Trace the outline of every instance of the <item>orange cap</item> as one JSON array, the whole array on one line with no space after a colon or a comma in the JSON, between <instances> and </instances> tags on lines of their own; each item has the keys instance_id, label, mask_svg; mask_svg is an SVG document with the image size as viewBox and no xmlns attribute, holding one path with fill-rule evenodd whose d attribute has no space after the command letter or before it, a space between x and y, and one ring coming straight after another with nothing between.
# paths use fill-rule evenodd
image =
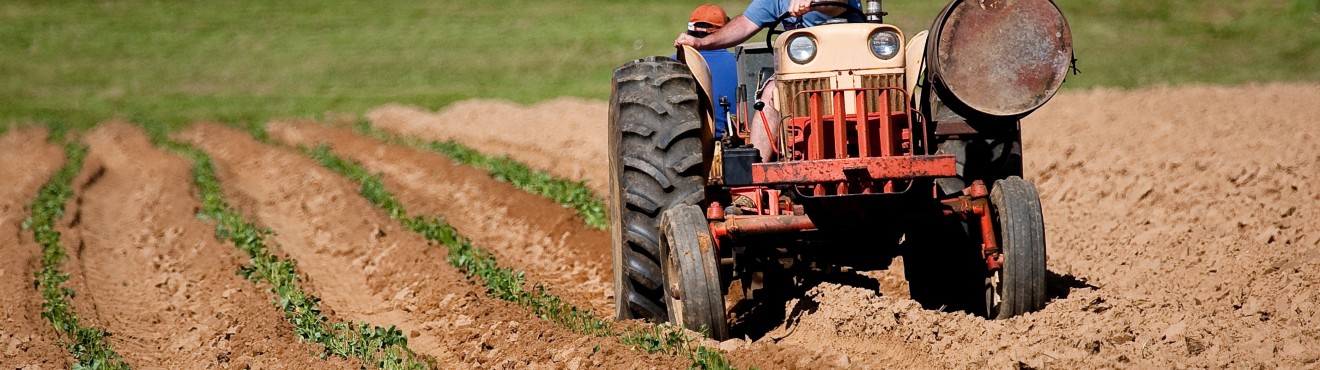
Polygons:
<instances>
[{"instance_id":1,"label":"orange cap","mask_svg":"<svg viewBox=\"0 0 1320 370\"><path fill-rule=\"evenodd\" d=\"M698 7L691 13L688 26L689 30L694 30L694 28L706 28L696 26L697 23L706 23L710 25L710 28L717 29L723 27L729 19L724 9L719 6L711 4L705 4Z\"/></svg>"}]
</instances>

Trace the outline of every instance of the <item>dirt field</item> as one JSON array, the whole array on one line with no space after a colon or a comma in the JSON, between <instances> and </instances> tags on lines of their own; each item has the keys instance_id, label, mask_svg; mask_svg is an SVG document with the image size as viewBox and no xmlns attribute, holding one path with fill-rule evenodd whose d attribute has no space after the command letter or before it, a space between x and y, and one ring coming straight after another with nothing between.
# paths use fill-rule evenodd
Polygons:
<instances>
[{"instance_id":1,"label":"dirt field","mask_svg":"<svg viewBox=\"0 0 1320 370\"><path fill-rule=\"evenodd\" d=\"M1132 90L1065 91L1024 123L1027 172L1042 190L1050 252L1051 292L1056 297L1043 312L1007 321L988 321L964 315L925 311L903 298L900 268L872 275L883 293L824 281L784 307L788 319L752 345L758 352L788 345L814 350L814 359L775 359L771 366L924 367L934 364L959 368L988 366L1073 367L1310 367L1320 365L1320 288L1320 225L1314 205L1320 202L1320 122L1320 86L1277 84L1264 86L1155 88ZM604 138L582 132L604 132L606 104L558 100L527 107L477 100L434 113L403 106L385 106L368 114L374 124L389 131L439 140L453 139L487 152L506 154L557 174L572 176L574 168L587 168L573 179L585 180L599 192L604 187ZM538 134L515 138L507 132L533 131ZM566 163L585 156L588 162ZM918 362L907 357L925 354Z\"/></svg>"},{"instance_id":2,"label":"dirt field","mask_svg":"<svg viewBox=\"0 0 1320 370\"><path fill-rule=\"evenodd\" d=\"M1066 91L1024 122L1026 169L1042 193L1048 237L1051 303L1041 312L1001 322L923 309L907 298L900 264L847 281L815 281L782 306L784 318L742 338L715 344L740 367L781 368L1256 368L1312 368L1320 366L1320 226L1320 85L1279 85ZM400 326L413 349L450 368L684 368L685 358L632 351L612 339L579 335L535 317L529 310L490 297L445 261L447 251L406 230L362 199L355 183L323 168L291 147L327 143L336 154L363 164L414 214L439 215L495 257L571 303L605 315L613 312L608 234L585 227L571 211L436 154L381 143L344 129L307 122L273 122L267 127L272 143L260 143L243 131L201 123L174 135L213 156L228 201L250 220L275 232L272 251L297 263L305 290L322 298L321 306L331 319ZM266 290L234 273L247 262L241 251L213 237L214 224L194 216L200 204L186 158L152 146L139 127L107 122L77 138L91 147L62 226L74 306L84 321L113 333L109 340L128 363L145 368L355 368L355 361L319 359L319 346L299 341ZM527 107L492 101L468 101L436 113L405 106L383 106L367 116L380 129L431 139L454 139L486 153L503 154L605 193L605 102L562 99ZM67 368L72 360L40 313L42 298L32 285L41 249L21 227L26 205L62 161L62 152L37 129L14 129L0 139L0 252L0 368Z\"/></svg>"}]
</instances>

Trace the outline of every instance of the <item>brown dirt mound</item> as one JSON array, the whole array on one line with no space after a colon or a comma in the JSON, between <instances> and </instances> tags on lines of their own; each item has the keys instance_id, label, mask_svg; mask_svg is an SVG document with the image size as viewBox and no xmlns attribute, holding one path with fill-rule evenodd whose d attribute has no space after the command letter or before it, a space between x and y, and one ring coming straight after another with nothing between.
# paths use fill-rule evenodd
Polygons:
<instances>
[{"instance_id":1,"label":"brown dirt mound","mask_svg":"<svg viewBox=\"0 0 1320 370\"><path fill-rule=\"evenodd\" d=\"M0 198L0 257L0 311L0 363L9 368L68 368L73 360L66 348L56 344L56 332L41 315L42 296L34 287L34 273L40 269L41 246L33 242L31 231L22 229L22 223L30 214L27 205L36 195L37 191L63 162L63 154L60 147L46 143L46 131L36 128L12 129L0 138Z\"/></svg>"},{"instance_id":2,"label":"brown dirt mound","mask_svg":"<svg viewBox=\"0 0 1320 370\"><path fill-rule=\"evenodd\" d=\"M1320 104L1320 85L1275 84L1237 87L1161 87L1133 90L1065 91L1023 123L1027 177L1037 182L1042 194L1049 240L1052 302L1041 312L1005 321L988 321L967 315L924 310L899 295L822 282L784 306L786 320L753 346L795 344L841 354L801 360L860 366L923 366L904 357L903 343L940 359L949 367L1212 367L1303 367L1320 365L1320 311L1320 223L1313 222L1320 193L1315 174L1320 173ZM432 139L452 138L481 150L506 153L533 166L575 160L578 168L605 168L605 105L552 112L549 104L530 108L477 101L436 114L398 106L380 108L370 115L373 123L388 130ZM500 152L500 144L483 144L464 130L479 130L548 143L596 137L590 148L573 147L573 155ZM595 133L549 129L559 125L544 118L564 116ZM891 272L870 275L887 291L902 277ZM478 117L531 116L525 120L508 119L474 120ZM595 117L582 117L577 112L597 112Z\"/></svg>"},{"instance_id":3,"label":"brown dirt mound","mask_svg":"<svg viewBox=\"0 0 1320 370\"><path fill-rule=\"evenodd\" d=\"M264 290L235 274L245 259L236 249L215 239L213 226L198 221L195 215L201 203L192 190L191 163L182 157L154 148L141 130L127 123L115 122L101 124L82 139L89 145L88 165L76 191L73 213L77 221L62 235L67 247L76 247L78 267L69 271L82 271L78 297L81 318L110 332L109 343L131 364L172 368L240 368L249 367L352 368L357 366L341 360L324 361L319 359L320 347L300 342Z\"/></svg>"},{"instance_id":4,"label":"brown dirt mound","mask_svg":"<svg viewBox=\"0 0 1320 370\"><path fill-rule=\"evenodd\" d=\"M544 170L558 177L587 182L589 188L598 194L608 195L608 166L599 160L600 148L605 148L607 144L605 135L607 107L599 102L574 98L560 98L530 106L523 106L501 101L475 100L456 103L437 113L407 106L389 105L370 111L366 116L374 125L390 132L415 136L429 140L455 140L484 153L510 156L530 166Z\"/></svg>"},{"instance_id":5,"label":"brown dirt mound","mask_svg":"<svg viewBox=\"0 0 1320 370\"><path fill-rule=\"evenodd\" d=\"M681 358L639 355L610 339L575 335L531 315L530 311L484 296L484 291L444 262L448 252L442 247L428 245L420 236L404 230L361 198L356 185L297 153L260 144L245 133L216 125L200 124L178 135L200 146L216 159L219 175L231 200L258 224L276 231L275 241L290 258L297 261L308 291L324 299L323 308L335 316L382 325L396 325L409 335L412 349L434 356L448 367L571 367L642 368L682 366Z\"/></svg>"}]
</instances>

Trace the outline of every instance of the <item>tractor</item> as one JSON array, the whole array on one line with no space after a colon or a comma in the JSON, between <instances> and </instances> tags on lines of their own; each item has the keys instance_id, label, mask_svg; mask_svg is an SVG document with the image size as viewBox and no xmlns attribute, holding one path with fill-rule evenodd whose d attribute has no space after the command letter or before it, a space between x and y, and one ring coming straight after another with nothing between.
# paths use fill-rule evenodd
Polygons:
<instances>
[{"instance_id":1,"label":"tractor","mask_svg":"<svg viewBox=\"0 0 1320 370\"><path fill-rule=\"evenodd\" d=\"M927 308L970 312L994 320L1041 310L1046 303L1046 242L1041 205L1036 187L1023 177L1021 119L1052 98L1075 63L1069 26L1052 0L951 0L928 29L911 36L885 22L880 0L869 0L860 8L845 2L817 2L812 5L842 7L847 16L808 28L785 30L770 25L764 43L745 43L735 48L739 77L735 101L711 101L709 74L698 52L683 46L675 58L653 57L627 62L614 71L610 103L609 146L614 284L618 318L671 322L721 340L729 338L730 305L763 300L801 280L803 274L885 269L900 256L912 298ZM767 103L758 100L767 81L773 80L778 92L772 103L783 118L769 135L772 148L754 148L748 136ZM727 114L727 135L714 139L714 114ZM762 163L759 149L773 151L771 159Z\"/></svg>"}]
</instances>

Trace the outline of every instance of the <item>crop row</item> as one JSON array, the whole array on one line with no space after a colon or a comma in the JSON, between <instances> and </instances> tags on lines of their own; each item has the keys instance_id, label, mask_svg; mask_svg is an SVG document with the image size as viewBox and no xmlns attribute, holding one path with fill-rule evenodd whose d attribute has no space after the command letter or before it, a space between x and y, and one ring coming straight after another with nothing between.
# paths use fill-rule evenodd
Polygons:
<instances>
[{"instance_id":1,"label":"crop row","mask_svg":"<svg viewBox=\"0 0 1320 370\"><path fill-rule=\"evenodd\" d=\"M148 125L147 129L156 145L178 152L193 161L194 182L200 193L203 204L198 214L198 218L214 221L217 238L226 239L249 256L249 266L241 267L239 274L257 283L269 283L268 291L274 294L274 302L282 311L286 319L292 323L299 338L323 346L322 356L335 356L345 358L357 358L370 367L384 369L418 369L435 368L434 359L414 353L407 345L407 338L400 330L392 326L386 328L363 323L337 322L331 323L329 318L323 315L319 305L320 299L303 291L299 285L299 277L294 261L281 259L272 254L268 242L273 232L248 222L225 201L214 163L206 153L190 145L171 140L162 125Z\"/></svg>"},{"instance_id":2,"label":"crop row","mask_svg":"<svg viewBox=\"0 0 1320 370\"><path fill-rule=\"evenodd\" d=\"M36 285L44 299L41 316L49 321L59 335L59 342L68 348L76 361L75 369L129 369L106 340L110 334L96 327L83 326L70 301L75 295L75 291L63 285L70 279L70 275L59 270L68 257L60 241L61 234L57 229L57 224L65 213L64 206L73 193L72 182L79 172L87 153L87 147L78 143L65 143L65 163L39 191L37 197L28 205L32 215L24 221L23 228L32 230L35 241L42 246L41 269L35 273ZM62 141L62 135L51 135L51 141Z\"/></svg>"},{"instance_id":3,"label":"crop row","mask_svg":"<svg viewBox=\"0 0 1320 370\"><path fill-rule=\"evenodd\" d=\"M459 163L486 171L494 179L510 183L517 188L548 198L567 208L573 209L588 226L601 230L608 228L609 224L603 201L594 196L583 181L571 181L553 176L545 171L537 170L506 156L490 156L453 141L425 141L411 137L392 135L376 128L365 121L361 121L355 126L356 132L389 143L442 154Z\"/></svg>"},{"instance_id":4,"label":"crop row","mask_svg":"<svg viewBox=\"0 0 1320 370\"><path fill-rule=\"evenodd\" d=\"M439 216L409 216L406 209L384 186L379 176L371 173L359 164L336 156L326 145L310 149L303 148L304 152L327 168L353 180L360 185L360 193L371 203L410 230L421 234L428 240L449 249L448 262L471 278L475 278L485 285L488 295L511 302L531 310L540 318L553 322L576 333L614 338L634 349L652 353L659 352L689 357L692 368L711 369L731 369L732 367L719 351L697 344L696 339L683 329L666 324L645 326L640 329L630 327L617 331L612 322L598 318L592 312L580 309L550 293L539 283L529 287L523 273L499 265L491 254L475 246Z\"/></svg>"}]
</instances>

